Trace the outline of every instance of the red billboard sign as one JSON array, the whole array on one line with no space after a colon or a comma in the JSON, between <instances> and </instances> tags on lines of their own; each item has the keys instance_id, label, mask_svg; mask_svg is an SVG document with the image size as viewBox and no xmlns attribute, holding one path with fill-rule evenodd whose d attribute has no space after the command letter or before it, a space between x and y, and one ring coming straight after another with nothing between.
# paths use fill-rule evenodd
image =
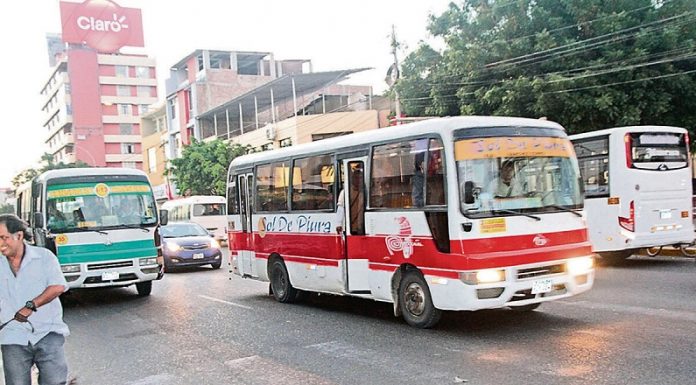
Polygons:
<instances>
[{"instance_id":1,"label":"red billboard sign","mask_svg":"<svg viewBox=\"0 0 696 385\"><path fill-rule=\"evenodd\" d=\"M62 38L64 42L80 44L84 43L99 52L105 52L109 53L118 51L122 46L129 46L144 47L141 9L121 7L111 0L88 0L82 3L61 2L60 6L62 25Z\"/></svg>"}]
</instances>

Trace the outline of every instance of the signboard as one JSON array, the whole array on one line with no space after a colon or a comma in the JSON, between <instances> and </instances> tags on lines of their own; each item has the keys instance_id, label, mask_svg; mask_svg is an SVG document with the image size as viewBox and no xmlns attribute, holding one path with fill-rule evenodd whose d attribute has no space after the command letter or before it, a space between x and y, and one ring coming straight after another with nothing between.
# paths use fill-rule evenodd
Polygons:
<instances>
[{"instance_id":1,"label":"signboard","mask_svg":"<svg viewBox=\"0 0 696 385\"><path fill-rule=\"evenodd\" d=\"M82 3L61 2L60 7L62 26L62 38L65 43L85 44L99 52L110 53L116 52L123 46L143 47L144 43L142 23L142 17L140 9L119 7L115 2L108 0L88 0Z\"/></svg>"},{"instance_id":2,"label":"signboard","mask_svg":"<svg viewBox=\"0 0 696 385\"><path fill-rule=\"evenodd\" d=\"M492 138L485 138L465 140L460 140L455 143L455 159L458 161L463 160L508 157L574 157L574 151L573 147L569 140L564 138L544 137L494 137Z\"/></svg>"}]
</instances>

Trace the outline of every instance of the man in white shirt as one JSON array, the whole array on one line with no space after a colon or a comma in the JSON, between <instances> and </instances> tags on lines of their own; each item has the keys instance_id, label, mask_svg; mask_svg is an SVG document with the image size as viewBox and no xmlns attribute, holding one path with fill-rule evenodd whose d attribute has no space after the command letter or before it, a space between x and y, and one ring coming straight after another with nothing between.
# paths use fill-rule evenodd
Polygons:
<instances>
[{"instance_id":1,"label":"man in white shirt","mask_svg":"<svg viewBox=\"0 0 696 385\"><path fill-rule=\"evenodd\" d=\"M492 188L494 198L504 198L520 196L525 194L523 186L515 176L515 171L514 162L510 160L507 160L502 163L499 173L499 177L494 182Z\"/></svg>"},{"instance_id":2,"label":"man in white shirt","mask_svg":"<svg viewBox=\"0 0 696 385\"><path fill-rule=\"evenodd\" d=\"M35 364L39 370L40 384L45 385L55 385L66 384L68 371L64 350L65 336L69 335L69 328L63 321L63 312L59 297L68 287L56 257L50 250L37 247L24 243L27 226L21 219L11 214L2 214L0 220L0 280L5 286L0 289L0 321L3 327L0 333L0 348L2 355L5 385L28 385L31 381L31 367Z\"/></svg>"}]
</instances>

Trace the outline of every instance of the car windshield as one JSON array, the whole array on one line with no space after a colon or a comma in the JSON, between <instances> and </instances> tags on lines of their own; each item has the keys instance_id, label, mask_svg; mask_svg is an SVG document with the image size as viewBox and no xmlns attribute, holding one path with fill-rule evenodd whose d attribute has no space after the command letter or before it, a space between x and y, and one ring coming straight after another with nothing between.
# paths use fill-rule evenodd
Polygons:
<instances>
[{"instance_id":1,"label":"car windshield","mask_svg":"<svg viewBox=\"0 0 696 385\"><path fill-rule=\"evenodd\" d=\"M157 224L156 205L150 188L147 183L128 182L110 184L101 183L93 184L65 185L49 186L47 193L47 228L53 232L65 232L110 229L138 226L149 227Z\"/></svg>"},{"instance_id":2,"label":"car windshield","mask_svg":"<svg viewBox=\"0 0 696 385\"><path fill-rule=\"evenodd\" d=\"M457 168L459 181L462 213L471 217L510 215L517 213L540 213L582 208L583 199L579 182L577 161L573 155L571 144L567 139L555 138L489 138L476 140L463 140L456 143Z\"/></svg>"},{"instance_id":3,"label":"car windshield","mask_svg":"<svg viewBox=\"0 0 696 385\"><path fill-rule=\"evenodd\" d=\"M160 232L163 237L168 238L182 237L193 236L205 236L209 235L205 229L200 226L196 224L169 224L171 225L164 226L160 228Z\"/></svg>"}]
</instances>

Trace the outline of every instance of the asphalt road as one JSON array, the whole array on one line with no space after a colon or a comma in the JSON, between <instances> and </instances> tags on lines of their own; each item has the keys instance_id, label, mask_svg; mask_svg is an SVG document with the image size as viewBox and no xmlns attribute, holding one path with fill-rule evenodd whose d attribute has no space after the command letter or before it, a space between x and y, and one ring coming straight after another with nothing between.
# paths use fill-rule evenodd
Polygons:
<instances>
[{"instance_id":1,"label":"asphalt road","mask_svg":"<svg viewBox=\"0 0 696 385\"><path fill-rule=\"evenodd\" d=\"M225 265L218 271L206 267L169 274L155 284L151 297L137 298L134 288L79 291L65 301L65 319L72 331L66 345L70 368L80 384L108 385L211 384L536 384L696 384L696 264L693 259L668 258L631 260L622 267L599 267L594 289L578 297L544 304L536 312L520 313L505 309L491 311L447 313L434 330L418 330L393 317L390 304L325 295L313 297L301 304L278 304L268 294L268 284L229 275Z\"/></svg>"}]
</instances>

